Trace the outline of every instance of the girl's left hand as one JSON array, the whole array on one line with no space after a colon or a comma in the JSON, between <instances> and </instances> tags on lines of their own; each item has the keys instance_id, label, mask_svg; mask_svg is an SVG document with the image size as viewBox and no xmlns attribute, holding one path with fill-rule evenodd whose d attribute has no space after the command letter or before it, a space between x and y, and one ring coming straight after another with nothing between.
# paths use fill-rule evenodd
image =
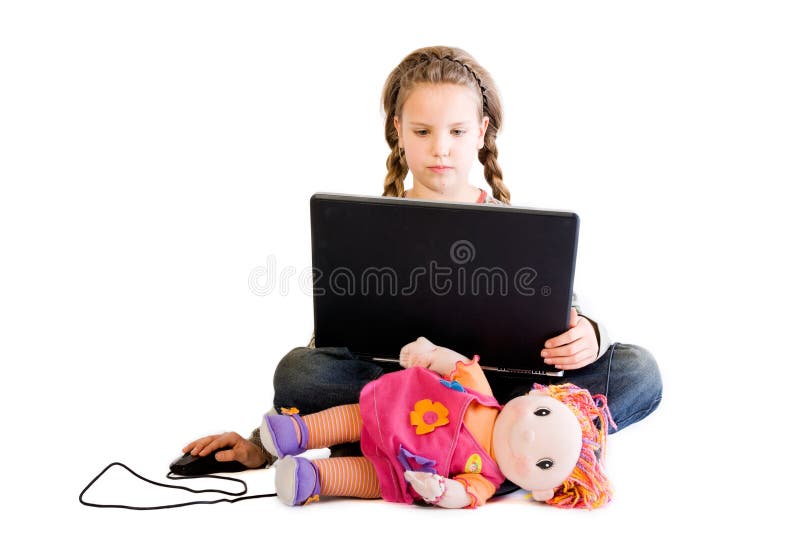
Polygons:
<instances>
[{"instance_id":1,"label":"girl's left hand","mask_svg":"<svg viewBox=\"0 0 800 534\"><path fill-rule=\"evenodd\" d=\"M598 357L599 347L594 327L586 318L578 315L577 310L573 307L571 311L569 329L562 334L546 341L545 348L541 353L545 363L555 365L556 369L567 370L572 370L584 367L594 362Z\"/></svg>"}]
</instances>

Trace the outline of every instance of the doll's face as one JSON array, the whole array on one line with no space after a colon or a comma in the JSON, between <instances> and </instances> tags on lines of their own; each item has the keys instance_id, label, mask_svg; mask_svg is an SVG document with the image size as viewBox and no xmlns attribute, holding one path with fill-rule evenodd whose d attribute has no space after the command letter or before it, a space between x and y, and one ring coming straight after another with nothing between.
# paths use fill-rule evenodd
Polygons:
<instances>
[{"instance_id":1,"label":"doll's face","mask_svg":"<svg viewBox=\"0 0 800 534\"><path fill-rule=\"evenodd\" d=\"M515 398L506 404L497 418L493 434L493 446L496 460L503 474L518 486L533 492L555 488L567 479L577 463L582 443L580 424L571 410L564 404L545 393L536 391Z\"/></svg>"}]
</instances>

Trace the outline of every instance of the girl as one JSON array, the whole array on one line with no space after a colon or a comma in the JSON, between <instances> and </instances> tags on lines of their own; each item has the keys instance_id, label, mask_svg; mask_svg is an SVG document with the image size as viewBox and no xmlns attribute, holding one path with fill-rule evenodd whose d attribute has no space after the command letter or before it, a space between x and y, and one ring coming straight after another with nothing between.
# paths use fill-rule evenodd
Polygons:
<instances>
[{"instance_id":1,"label":"girl","mask_svg":"<svg viewBox=\"0 0 800 534\"><path fill-rule=\"evenodd\" d=\"M384 196L463 202L507 204L511 201L497 159L496 137L502 125L502 111L497 89L490 75L466 51L448 47L428 47L411 52L391 73L384 86L382 98L385 114L385 136L391 150L387 163L388 172L384 184ZM649 352L638 346L610 342L604 328L597 322L582 315L574 295L570 329L546 342L541 354L545 361L565 371L563 376L551 378L550 383L569 383L607 397L609 408L618 430L643 418L656 409L661 399L661 379L657 364ZM357 360L346 347L315 347L313 337L308 346L293 349L278 363L274 376L275 410L291 407L303 414L315 413L331 407L357 403L361 389L389 369L372 362ZM257 428L248 440L233 432L203 437L185 446L183 452L204 456L224 447L230 449L216 452L216 460L224 461L236 460L249 467L269 466L275 458L262 447ZM530 390L532 380L493 374L487 377L494 395L501 404ZM492 193L471 185L467 178L476 154L484 169L484 175ZM332 449L332 456L357 454L351 445ZM410 170L413 188L405 190L404 179Z\"/></svg>"}]
</instances>

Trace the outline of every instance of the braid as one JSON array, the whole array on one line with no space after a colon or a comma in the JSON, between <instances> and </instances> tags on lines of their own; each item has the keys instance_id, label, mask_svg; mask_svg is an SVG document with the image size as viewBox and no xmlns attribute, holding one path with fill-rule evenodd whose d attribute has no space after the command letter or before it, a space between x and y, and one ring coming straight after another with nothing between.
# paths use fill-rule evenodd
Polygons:
<instances>
[{"instance_id":1,"label":"braid","mask_svg":"<svg viewBox=\"0 0 800 534\"><path fill-rule=\"evenodd\" d=\"M384 183L384 189L383 196L402 197L404 193L404 180L408 172L408 168L402 153L398 146L396 140L391 152L386 161L387 173Z\"/></svg>"},{"instance_id":2,"label":"braid","mask_svg":"<svg viewBox=\"0 0 800 534\"><path fill-rule=\"evenodd\" d=\"M478 159L484 167L484 174L486 181L492 190L492 196L498 200L506 204L510 204L510 192L503 182L502 171L497 160L498 152L494 135L490 135L491 126L485 135L484 147L479 150Z\"/></svg>"},{"instance_id":3,"label":"braid","mask_svg":"<svg viewBox=\"0 0 800 534\"><path fill-rule=\"evenodd\" d=\"M399 68L394 70L385 83L383 91L384 95L383 100L385 115L384 134L391 151L386 161L387 174L384 181L384 189L383 196L402 197L404 192L404 180L408 172L408 168L399 144L399 137L394 125L394 118L396 114L398 94L400 90L400 79L403 73Z\"/></svg>"}]
</instances>

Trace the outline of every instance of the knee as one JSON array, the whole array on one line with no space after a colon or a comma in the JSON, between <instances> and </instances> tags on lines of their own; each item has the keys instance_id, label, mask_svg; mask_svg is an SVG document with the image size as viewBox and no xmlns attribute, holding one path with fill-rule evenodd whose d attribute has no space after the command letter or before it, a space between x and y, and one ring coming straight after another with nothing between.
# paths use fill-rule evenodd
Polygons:
<instances>
[{"instance_id":1,"label":"knee","mask_svg":"<svg viewBox=\"0 0 800 534\"><path fill-rule=\"evenodd\" d=\"M295 347L278 362L274 374L274 384L276 389L307 389L313 387L327 387L331 381L338 379L341 375L346 379L349 374L357 375L352 368L356 360L346 347Z\"/></svg>"},{"instance_id":2,"label":"knee","mask_svg":"<svg viewBox=\"0 0 800 534\"><path fill-rule=\"evenodd\" d=\"M622 428L646 417L658 407L661 401L663 384L661 375L657 361L649 351L641 346L618 343L615 348L611 364L611 382L609 386L609 397L621 401L621 416L617 423Z\"/></svg>"},{"instance_id":3,"label":"knee","mask_svg":"<svg viewBox=\"0 0 800 534\"><path fill-rule=\"evenodd\" d=\"M273 374L274 400L275 409L279 410L283 407L295 407L303 413L311 413L318 411L310 404L315 397L314 392L319 390L322 380L319 360L316 356L319 349L307 347L297 347L289 351L278 363Z\"/></svg>"},{"instance_id":4,"label":"knee","mask_svg":"<svg viewBox=\"0 0 800 534\"><path fill-rule=\"evenodd\" d=\"M650 351L643 347L637 345L618 343L614 359L618 362L622 359L629 368L631 373L634 373L653 385L657 384L660 390L661 382L661 376L657 361Z\"/></svg>"},{"instance_id":5,"label":"knee","mask_svg":"<svg viewBox=\"0 0 800 534\"><path fill-rule=\"evenodd\" d=\"M296 347L287 353L278 363L274 372L273 380L276 387L287 388L293 388L297 381L308 382L309 377L314 375L311 354L319 349L308 347Z\"/></svg>"}]
</instances>

